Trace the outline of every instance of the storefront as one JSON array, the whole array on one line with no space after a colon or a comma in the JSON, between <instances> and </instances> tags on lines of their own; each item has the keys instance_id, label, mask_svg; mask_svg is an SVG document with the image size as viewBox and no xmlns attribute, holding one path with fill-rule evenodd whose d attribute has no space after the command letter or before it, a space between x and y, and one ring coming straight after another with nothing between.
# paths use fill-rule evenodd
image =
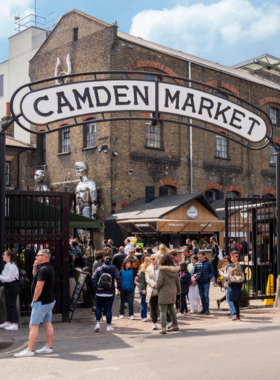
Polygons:
<instances>
[{"instance_id":1,"label":"storefront","mask_svg":"<svg viewBox=\"0 0 280 380\"><path fill-rule=\"evenodd\" d=\"M117 213L113 215L105 220L105 236L109 238L109 230L113 231L112 225L108 227L113 223L121 228L125 233L122 237L120 242L116 240L116 244L123 245L123 237L133 236L137 237L137 242L142 242L145 247L151 246L154 247L161 243L175 248L179 248L185 245L186 239L196 240L199 242L200 248L204 248L205 242L209 242L210 236L215 235L223 248L224 242L224 221L219 220L218 216L215 211L208 202L202 193L195 193L193 194L186 194L156 197L150 202L146 202L145 198L136 200ZM117 240L117 235L114 239Z\"/></svg>"}]
</instances>

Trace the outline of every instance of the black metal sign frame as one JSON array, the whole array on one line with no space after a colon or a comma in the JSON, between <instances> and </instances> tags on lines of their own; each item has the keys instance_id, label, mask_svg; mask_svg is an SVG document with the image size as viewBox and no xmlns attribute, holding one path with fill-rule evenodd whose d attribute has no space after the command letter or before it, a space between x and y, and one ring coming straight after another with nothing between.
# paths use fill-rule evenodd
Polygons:
<instances>
[{"instance_id":1,"label":"black metal sign frame","mask_svg":"<svg viewBox=\"0 0 280 380\"><path fill-rule=\"evenodd\" d=\"M90 113L95 115L101 114L102 118L94 120L96 123L103 122L126 120L141 120L145 121L149 120L165 122L194 127L224 137L236 143L252 150L259 150L264 148L271 143L275 145L272 139L273 135L273 125L267 113L257 106L239 97L228 91L223 89L222 92L236 101L227 100L227 104L238 105L245 109L244 105L247 106L246 110L263 119L265 124L271 130L266 132L264 143L260 146L254 146L250 145L251 141L233 131L227 131L226 125L222 128L214 122L202 121L203 117L197 118L194 115L190 117L197 122L185 121L188 117L179 115L179 120L167 118L161 119L154 116L159 113L158 105L159 93L159 84L163 82L149 80L148 82L154 82L156 87L156 94L155 109L151 112L155 113L149 117L133 115L137 112L148 112L144 110L130 111L123 110L104 112L98 112L96 108L91 110ZM20 91L29 89L29 93L24 95L21 104L24 98L31 93L38 92L41 90L54 89L59 89L60 85L55 84L54 86L42 87L41 85L53 82L57 79L62 81L63 87L75 84L94 82L107 81L114 81L129 80L140 81L139 76L151 75L156 76L157 74L153 72L139 71L135 72L129 71L100 71L96 72L90 72L73 74L39 80L19 87L12 96L11 101L11 112L13 119L21 128L30 133L42 135L59 131L64 127L51 128L48 123L41 123L41 125L46 125L47 131L37 131L29 129L22 124L21 120L24 116L21 107L21 112L16 115L15 108L15 100ZM198 81L176 76L172 76L160 73L160 77L174 81L165 83L172 84L176 81L177 88L187 88L194 89L202 93L214 96L221 99L214 91L221 92L219 88ZM53 124L59 120L73 119L75 123L69 124L64 128L72 128L80 125L84 125L84 121L77 122L77 117L87 116L89 113L82 113L77 116L69 116L52 121ZM84 78L92 77L93 79L67 83L66 85L66 80ZM127 113L127 116L111 116L112 113L118 114L119 112ZM213 126L226 130L226 133L212 129ZM231 136L232 133L238 135L241 141ZM164 114L174 116L174 114L164 110ZM104 76L109 76L109 78L104 78ZM194 87L199 86L201 89ZM25 120L30 121L26 117ZM40 126L40 123L35 124ZM119 78L114 77L119 76Z\"/></svg>"}]
</instances>

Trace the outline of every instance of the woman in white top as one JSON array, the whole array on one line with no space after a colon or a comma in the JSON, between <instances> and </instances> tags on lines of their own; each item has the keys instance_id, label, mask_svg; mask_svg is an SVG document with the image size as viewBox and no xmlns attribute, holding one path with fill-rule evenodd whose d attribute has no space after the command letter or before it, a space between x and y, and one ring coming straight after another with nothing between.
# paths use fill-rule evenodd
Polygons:
<instances>
[{"instance_id":1,"label":"woman in white top","mask_svg":"<svg viewBox=\"0 0 280 380\"><path fill-rule=\"evenodd\" d=\"M3 272L0 276L0 280L3 283L5 291L5 300L7 312L7 321L0 325L0 328L4 328L7 330L18 330L18 322L19 320L17 308L17 299L20 289L18 282L19 276L19 271L17 265L17 260L15 251L4 251L4 254L2 255L4 263L6 261Z\"/></svg>"},{"instance_id":2,"label":"woman in white top","mask_svg":"<svg viewBox=\"0 0 280 380\"><path fill-rule=\"evenodd\" d=\"M147 289L146 302L150 302L151 312L151 317L153 324L152 329L155 330L157 329L158 307L158 298L157 285L156 285L159 273L158 265L159 263L156 253L151 256L151 263L147 268L145 274L145 279L147 283Z\"/></svg>"}]
</instances>

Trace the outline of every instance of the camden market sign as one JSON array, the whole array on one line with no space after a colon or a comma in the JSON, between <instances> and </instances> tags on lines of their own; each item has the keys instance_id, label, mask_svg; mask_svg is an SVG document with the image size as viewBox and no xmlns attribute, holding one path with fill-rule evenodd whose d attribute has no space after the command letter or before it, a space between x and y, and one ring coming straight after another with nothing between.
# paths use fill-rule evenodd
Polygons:
<instances>
[{"instance_id":1,"label":"camden market sign","mask_svg":"<svg viewBox=\"0 0 280 380\"><path fill-rule=\"evenodd\" d=\"M159 119L160 114L180 116L179 120L165 118L164 121L188 125L214 132L206 127L207 124L213 125L243 138L252 143L258 143L264 141L263 147L268 145L267 139L272 136L272 124L269 133L267 126L269 118L260 108L230 93L230 98L223 98L213 93L214 87L198 82L164 75L170 82L170 78L175 79L179 84L138 79L148 72L128 72L108 72L73 74L58 78L68 80L73 78L75 82L43 88L37 88L39 84L50 82L56 83L54 77L23 86L16 91L11 100L11 111L18 124L25 129L20 120L21 117L33 125L46 125L48 129L45 133L50 133L58 128L49 128L49 124L66 119L74 120L70 127L83 124L77 121L76 117L95 114L102 114L103 118L94 121L136 119ZM120 79L103 79L108 75L120 76L124 73L132 78ZM84 75L94 77L94 80L82 81L75 81ZM134 112L143 112L151 117L136 116ZM15 102L19 104L20 112L16 114L14 107ZM237 140L232 137L226 136L240 144L245 145L241 140ZM117 116L119 112L127 113L127 116ZM252 149L259 149L259 147L246 146ZM98 80L97 76L102 74L103 78ZM189 87L191 83L199 88ZM25 90L25 94L20 95L21 90ZM105 115L114 114L106 118ZM192 123L188 123L191 118ZM199 123L194 123L193 119Z\"/></svg>"}]
</instances>

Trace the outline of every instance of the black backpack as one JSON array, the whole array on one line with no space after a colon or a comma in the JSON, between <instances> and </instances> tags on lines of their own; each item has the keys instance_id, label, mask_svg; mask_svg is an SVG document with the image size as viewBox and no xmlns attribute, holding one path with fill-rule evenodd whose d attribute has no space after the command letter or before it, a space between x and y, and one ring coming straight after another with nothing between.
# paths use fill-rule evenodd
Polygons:
<instances>
[{"instance_id":1,"label":"black backpack","mask_svg":"<svg viewBox=\"0 0 280 380\"><path fill-rule=\"evenodd\" d=\"M109 290L111 288L112 284L112 277L111 275L107 273L103 273L100 277L98 283L98 288L104 289L105 290Z\"/></svg>"}]
</instances>

